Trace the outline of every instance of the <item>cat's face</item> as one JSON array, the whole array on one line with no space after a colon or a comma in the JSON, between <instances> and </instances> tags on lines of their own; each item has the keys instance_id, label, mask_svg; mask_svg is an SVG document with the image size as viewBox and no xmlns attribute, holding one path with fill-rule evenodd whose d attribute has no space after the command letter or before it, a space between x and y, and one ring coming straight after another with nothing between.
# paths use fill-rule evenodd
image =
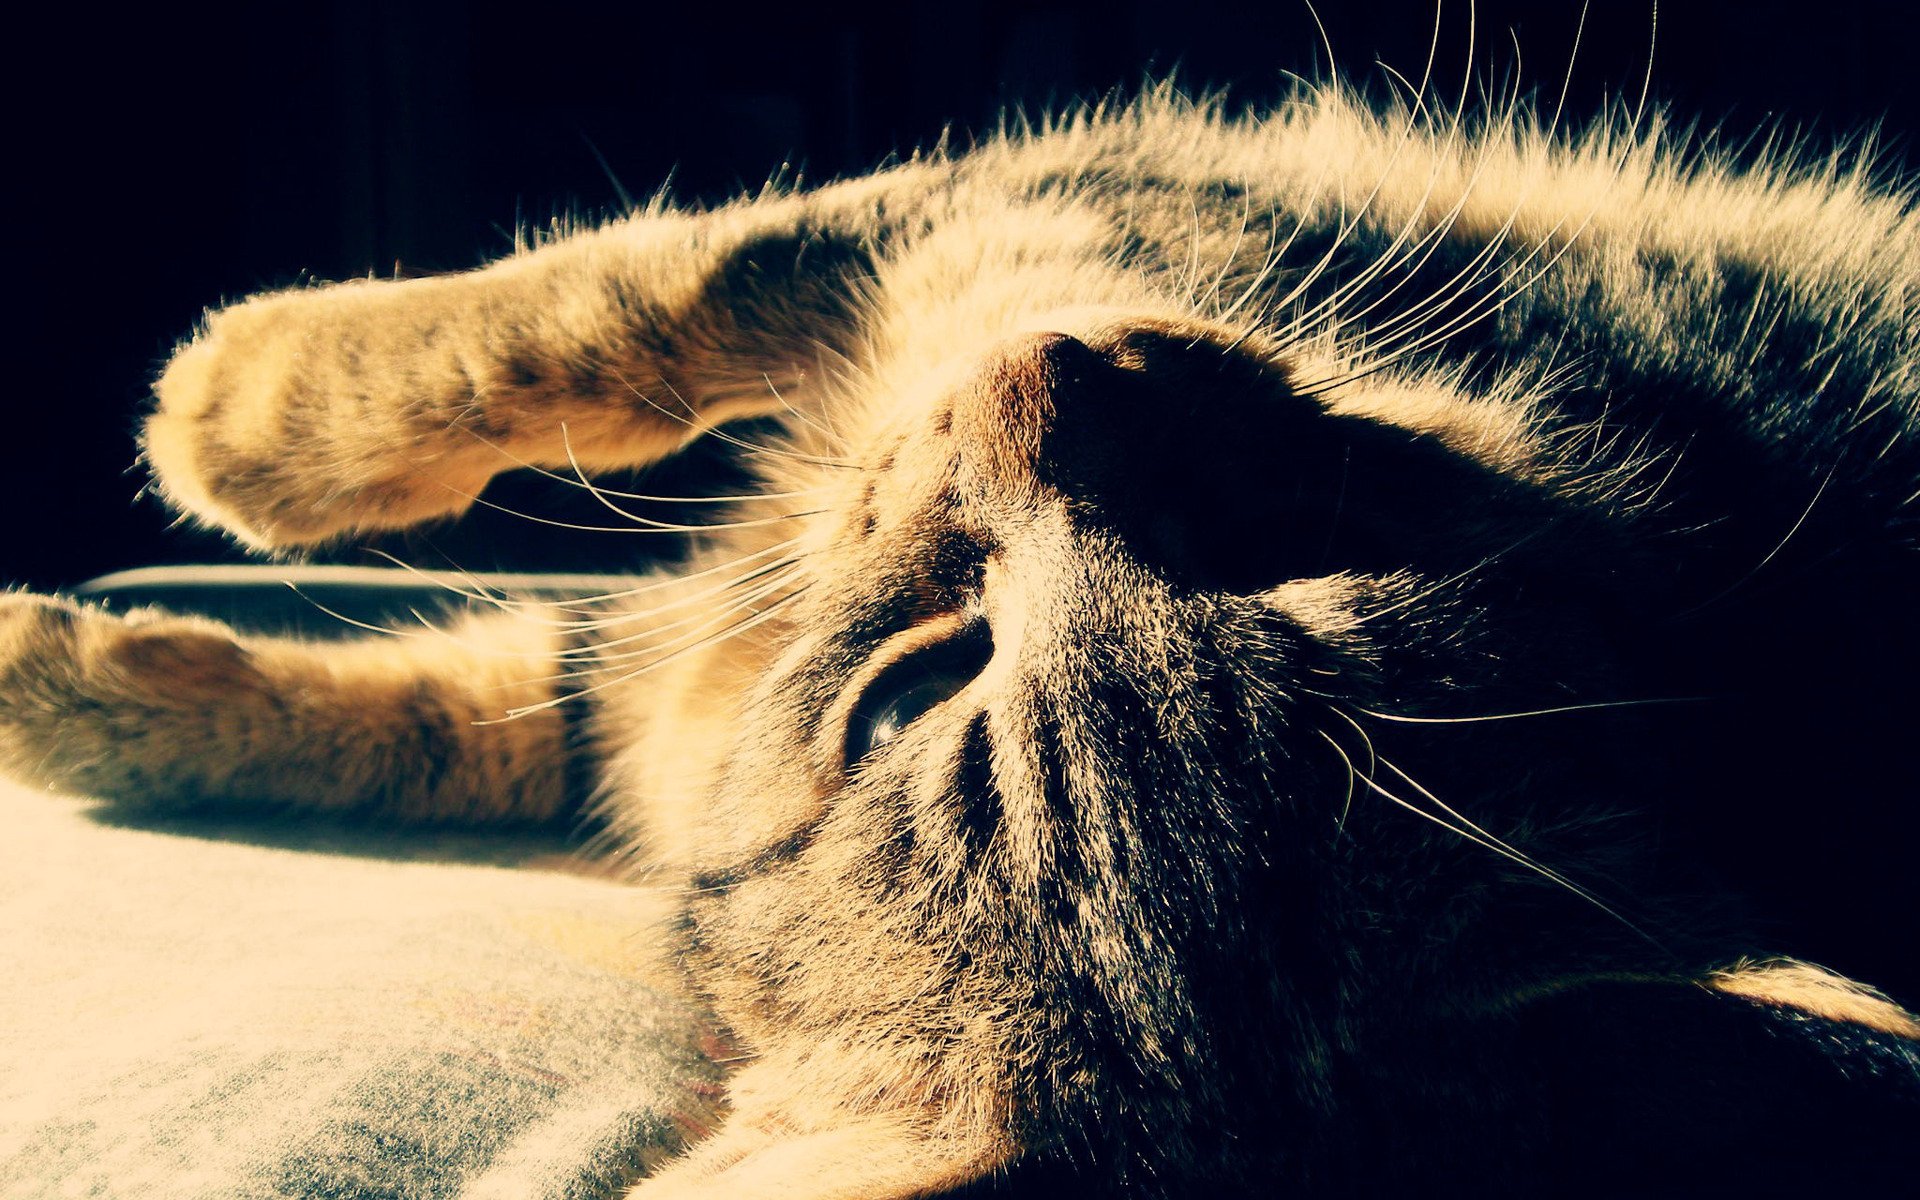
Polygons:
<instances>
[{"instance_id":1,"label":"cat's face","mask_svg":"<svg viewBox=\"0 0 1920 1200\"><path fill-rule=\"evenodd\" d=\"M1511 407L1385 379L1315 396L1316 366L1237 330L1179 317L1061 313L990 341L927 376L924 388L834 421L842 459L820 468L809 548L739 704L692 877L692 962L728 1020L758 1045L805 1045L815 1073L845 1076L835 1091L921 1103L956 1122L992 1119L1020 1145L1092 1146L1095 1160L1232 1161L1242 1113L1259 1123L1324 1102L1328 1063L1365 1032L1482 1006L1574 969L1631 963L1632 931L1524 859L1595 854L1582 825L1591 796L1618 781L1607 744L1559 744L1548 759L1498 722L1424 730L1376 714L1488 715L1552 703L1568 683L1604 687L1607 531L1575 502L1578 483L1529 443Z\"/></svg>"}]
</instances>

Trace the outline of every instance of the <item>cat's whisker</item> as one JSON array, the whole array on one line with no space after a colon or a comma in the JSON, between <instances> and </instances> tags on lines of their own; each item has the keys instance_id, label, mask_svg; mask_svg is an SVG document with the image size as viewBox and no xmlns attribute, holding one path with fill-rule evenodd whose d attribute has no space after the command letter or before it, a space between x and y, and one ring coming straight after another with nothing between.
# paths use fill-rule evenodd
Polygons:
<instances>
[{"instance_id":1,"label":"cat's whisker","mask_svg":"<svg viewBox=\"0 0 1920 1200\"><path fill-rule=\"evenodd\" d=\"M1448 588L1458 586L1543 534L1545 530L1537 530L1490 554L1462 570L1428 585L1379 609L1357 614L1342 622L1324 627L1327 633L1348 633L1372 622L1430 598Z\"/></svg>"},{"instance_id":2,"label":"cat's whisker","mask_svg":"<svg viewBox=\"0 0 1920 1200\"><path fill-rule=\"evenodd\" d=\"M1212 315L1212 320L1220 324L1230 324L1237 313L1258 294L1268 278L1284 259L1302 230L1304 222L1296 220L1282 243L1274 244L1278 237L1279 219L1277 211L1270 211L1270 226L1267 252L1260 268L1242 288L1238 297L1225 309ZM1255 327L1263 322L1256 321L1250 323L1222 352L1222 357L1228 357L1255 332Z\"/></svg>"},{"instance_id":3,"label":"cat's whisker","mask_svg":"<svg viewBox=\"0 0 1920 1200\"><path fill-rule=\"evenodd\" d=\"M554 701L546 701L509 711L509 716L519 716L551 706L555 702L591 694L613 684L651 672L659 664L665 664L727 632L721 625L746 608L738 606L711 612L705 622L634 657L648 660L636 668L615 663L610 666L586 666L519 680L500 688L548 684L566 685L601 678L601 682L556 696ZM769 609L752 609L748 616L734 625L744 624ZM625 672L608 680L609 672Z\"/></svg>"},{"instance_id":4,"label":"cat's whisker","mask_svg":"<svg viewBox=\"0 0 1920 1200\"><path fill-rule=\"evenodd\" d=\"M1411 725L1444 725L1473 724L1524 719L1592 711L1599 711L1706 702L1710 697L1662 697L1634 700L1592 702L1510 712L1447 717L1406 715L1380 712L1353 705L1353 711L1372 719Z\"/></svg>"},{"instance_id":5,"label":"cat's whisker","mask_svg":"<svg viewBox=\"0 0 1920 1200\"><path fill-rule=\"evenodd\" d=\"M1421 795L1462 826L1485 839L1484 843L1504 852L1544 877L1559 884L1593 904L1655 946L1664 950L1664 946L1649 933L1615 909L1598 898L1594 893L1494 835L1439 799L1435 794L1392 762L1381 758L1380 763Z\"/></svg>"},{"instance_id":6,"label":"cat's whisker","mask_svg":"<svg viewBox=\"0 0 1920 1200\"><path fill-rule=\"evenodd\" d=\"M605 611L605 607L586 614L586 619L557 619L541 615L545 609L580 612L561 602L536 600L517 601L500 594L470 575L474 590L465 590L377 549L376 554L458 597L514 612L517 618L577 636L643 621L656 621L662 612L711 601L766 575L797 564L802 555L787 554L721 582L646 608ZM419 636L429 632L487 656L528 658L543 661L579 655L582 651L515 650L460 636L453 628L415 612L411 614L426 628L420 631L395 630L346 619L361 628L403 636ZM688 574L662 579L635 588L571 601L575 604L595 600L609 603L666 587L683 589L688 581L739 568L745 562L789 549L798 540L792 540ZM612 644L601 640L596 646Z\"/></svg>"},{"instance_id":7,"label":"cat's whisker","mask_svg":"<svg viewBox=\"0 0 1920 1200\"><path fill-rule=\"evenodd\" d=\"M1423 325L1483 280L1497 275L1499 267L1494 261L1504 246L1522 206L1516 203L1503 225L1484 241L1479 250L1427 295L1371 329L1365 339L1355 338L1352 350L1342 350L1340 357L1356 356L1362 346L1376 356L1396 342L1423 337ZM1423 239L1429 245L1403 279L1361 312L1341 314L1329 329L1335 338L1355 325L1405 285L1443 243L1467 205L1490 159L1491 151L1484 151L1452 208ZM1317 395L1372 373L1368 370L1347 372L1333 378L1304 385L1297 389L1300 395ZM1311 317L1313 310L1294 319L1300 324ZM1392 359L1383 357L1382 366Z\"/></svg>"},{"instance_id":8,"label":"cat's whisker","mask_svg":"<svg viewBox=\"0 0 1920 1200\"><path fill-rule=\"evenodd\" d=\"M742 573L704 590L697 596L689 596L683 601L677 598L636 608L615 607L611 613L589 620L579 620L561 623L562 627L576 634L616 628L655 619L659 614L681 607L725 596L730 592L759 580L773 572L798 565L803 557L796 555L782 558Z\"/></svg>"},{"instance_id":9,"label":"cat's whisker","mask_svg":"<svg viewBox=\"0 0 1920 1200\"><path fill-rule=\"evenodd\" d=\"M1198 312L1205 304L1218 296L1224 280L1238 258L1240 250L1244 244L1250 224L1252 207L1252 189L1242 184L1243 211L1233 244L1224 258L1205 296L1189 299L1188 308ZM1187 348L1192 349L1198 342L1198 338Z\"/></svg>"},{"instance_id":10,"label":"cat's whisker","mask_svg":"<svg viewBox=\"0 0 1920 1200\"><path fill-rule=\"evenodd\" d=\"M646 528L674 532L687 532L686 527L636 514L612 501L604 492L593 484L582 467L575 453L567 423L563 421L559 426L564 452L579 484L599 503L617 515Z\"/></svg>"},{"instance_id":11,"label":"cat's whisker","mask_svg":"<svg viewBox=\"0 0 1920 1200\"><path fill-rule=\"evenodd\" d=\"M739 595L728 595L724 605L713 607L706 606L706 598L690 599L688 603L699 603L703 606L693 614L658 623L651 623L639 632L548 655L551 661L607 663L638 657L650 652L652 648L616 653L609 652L619 647L647 641L669 631L705 621L750 606L757 601L791 586L800 572L788 571L765 578Z\"/></svg>"},{"instance_id":12,"label":"cat's whisker","mask_svg":"<svg viewBox=\"0 0 1920 1200\"><path fill-rule=\"evenodd\" d=\"M473 572L454 566L451 574L467 583L464 588L447 578L447 572L424 570L384 550L368 546L366 552L391 564L425 583L454 597L514 614L520 618L558 627L568 627L576 622L543 618L535 615L538 611L552 609L566 611L566 602L553 600L518 599L487 583ZM437 632L445 632L437 626L433 626ZM423 624L433 624L420 617Z\"/></svg>"},{"instance_id":13,"label":"cat's whisker","mask_svg":"<svg viewBox=\"0 0 1920 1200\"><path fill-rule=\"evenodd\" d=\"M1415 814L1538 875L1588 903L1664 953L1672 954L1660 940L1589 890L1488 832L1440 800L1433 793L1388 760L1379 762L1448 816L1442 817L1388 790L1375 779L1363 774L1355 776L1366 788L1399 807Z\"/></svg>"},{"instance_id":14,"label":"cat's whisker","mask_svg":"<svg viewBox=\"0 0 1920 1200\"><path fill-rule=\"evenodd\" d=\"M1579 59L1590 5L1588 0L1583 0L1576 19L1576 26L1568 56L1567 66L1564 72L1552 115L1546 128L1544 140L1550 143L1559 128L1569 94L1576 64Z\"/></svg>"},{"instance_id":15,"label":"cat's whisker","mask_svg":"<svg viewBox=\"0 0 1920 1200\"><path fill-rule=\"evenodd\" d=\"M1320 731L1322 737L1328 741L1346 764L1349 773L1348 788L1341 812L1336 824L1338 830L1344 834L1347 820L1350 815L1359 774L1352 759L1334 739L1324 731ZM1326 710L1341 718L1352 728L1359 737L1366 752L1368 764L1365 775L1371 777L1377 773L1379 759L1371 738L1367 731L1337 706L1328 706Z\"/></svg>"},{"instance_id":16,"label":"cat's whisker","mask_svg":"<svg viewBox=\"0 0 1920 1200\"><path fill-rule=\"evenodd\" d=\"M1400 359L1445 339L1458 330L1497 311L1517 295L1523 294L1575 244L1600 207L1597 199L1579 225L1557 252L1535 273L1518 284L1504 288L1494 301L1478 301L1481 311L1470 305L1467 311L1441 329L1421 334L1417 327L1427 319L1424 311L1441 311L1452 298L1445 290L1455 281L1450 281L1421 304L1375 331L1374 350L1377 354L1397 340L1407 343L1403 348L1387 354L1370 367L1343 374L1337 378L1308 385L1302 394L1318 394L1355 381ZM1537 240L1531 250L1510 260L1509 267L1525 268L1553 239L1566 222L1564 217ZM1573 63L1570 57L1568 72L1563 76L1561 96L1548 127L1534 136L1543 142L1551 138L1558 125L1566 92L1570 85ZM1488 242L1487 249L1497 245L1510 231L1525 202L1523 195L1517 200L1502 227ZM1628 137L1623 140L1623 150L1612 171L1613 181L1617 180L1638 145L1638 138ZM1495 145L1489 140L1466 190L1469 195ZM1649 82L1644 79L1639 108L1635 114L1631 128L1637 130L1644 111ZM1378 338L1378 334L1398 329L1417 335L1409 338ZM1477 271L1461 285L1459 294L1485 276L1484 272ZM1510 113L1518 107L1517 77L1514 91L1508 103ZM1575 52L1577 56L1579 34L1576 30ZM1583 6L1581 23L1583 29L1585 11ZM1443 224L1451 226L1452 218Z\"/></svg>"},{"instance_id":17,"label":"cat's whisker","mask_svg":"<svg viewBox=\"0 0 1920 1200\"><path fill-rule=\"evenodd\" d=\"M1326 313L1338 312L1347 295L1363 287L1390 269L1396 269L1426 243L1428 248L1411 270L1416 270L1441 244L1472 188L1471 178L1455 208L1415 242L1412 248L1403 250L1439 180L1446 161L1462 127L1464 107L1457 107L1442 146L1434 154L1424 194L1414 203L1392 242L1369 266L1334 291L1291 319L1288 333L1296 332ZM1438 5L1428 57L1419 87L1414 89L1415 103L1409 110L1392 154L1383 166L1375 184L1376 193L1384 186L1403 150L1411 143L1425 109L1423 98L1437 53L1439 33L1439 12ZM1382 304L1405 283L1404 279L1358 314L1343 317L1332 326L1336 330ZM1348 230L1343 230L1335 245L1343 241ZM1385 68L1391 75L1398 76L1389 66Z\"/></svg>"},{"instance_id":18,"label":"cat's whisker","mask_svg":"<svg viewBox=\"0 0 1920 1200\"><path fill-rule=\"evenodd\" d=\"M540 653L536 656L548 661L591 657L609 646L624 644L674 626L661 620L665 615L678 609L702 607L730 600L742 589L752 587L777 573L786 573L788 578L796 576L798 558L786 558L766 564L706 588L642 608L619 608L596 619L547 623L573 637L644 624L642 632L616 637L601 637L589 644L576 646L566 650Z\"/></svg>"},{"instance_id":19,"label":"cat's whisker","mask_svg":"<svg viewBox=\"0 0 1920 1200\"><path fill-rule=\"evenodd\" d=\"M1179 291L1188 297L1190 303L1196 294L1201 257L1201 250L1204 233L1204 227L1197 199L1190 193L1187 198L1192 219L1191 232L1188 238L1189 254Z\"/></svg>"},{"instance_id":20,"label":"cat's whisker","mask_svg":"<svg viewBox=\"0 0 1920 1200\"><path fill-rule=\"evenodd\" d=\"M658 504L722 505L800 498L825 491L825 486L774 492L747 492L719 495L697 496L640 493L610 488L575 476L548 469L515 455L499 444L472 430L462 429L466 434L513 463L516 467L552 481L579 489L591 488L608 497Z\"/></svg>"},{"instance_id":21,"label":"cat's whisker","mask_svg":"<svg viewBox=\"0 0 1920 1200\"><path fill-rule=\"evenodd\" d=\"M1469 197L1465 193L1450 212L1417 241L1399 251L1399 262L1384 257L1342 288L1365 287L1390 269L1403 271L1401 277L1358 312L1338 312L1337 304L1346 298L1344 291L1292 317L1288 329L1294 332L1310 325L1321 312L1337 312L1337 317L1327 326L1326 335L1339 343L1347 329L1357 327L1366 316L1386 304L1408 283L1442 245ZM1448 301L1488 273L1485 264L1498 249L1498 241L1491 241L1448 280L1443 282L1430 294L1379 325L1380 331L1420 322L1428 308L1443 308ZM1312 394L1317 383L1300 388L1300 395ZM1335 355L1343 357L1352 352L1338 348ZM1377 332L1366 344L1374 344L1379 336ZM1362 343L1356 337L1351 343L1357 347Z\"/></svg>"},{"instance_id":22,"label":"cat's whisker","mask_svg":"<svg viewBox=\"0 0 1920 1200\"><path fill-rule=\"evenodd\" d=\"M1413 132L1417 126L1418 110L1410 112L1387 162L1376 176L1373 185L1357 211L1350 214L1344 213L1327 250L1294 287L1271 303L1271 308L1282 308L1304 294L1322 275L1384 190L1392 173L1392 168L1411 141ZM1419 205L1402 226L1402 236L1417 222ZM1328 301L1323 299L1312 306L1307 312L1316 313L1328 310ZM1311 317L1303 315L1295 324L1303 324ZM1338 82L1336 78L1331 86L1337 88ZM1340 290L1352 285L1351 281Z\"/></svg>"},{"instance_id":23,"label":"cat's whisker","mask_svg":"<svg viewBox=\"0 0 1920 1200\"><path fill-rule=\"evenodd\" d=\"M675 649L641 667L611 679L557 695L546 701L510 709L502 717L472 722L480 726L498 724L518 719L536 712L557 707L622 684L666 666L683 656L744 633L770 620L779 614L780 609L803 593L804 588L778 598L752 616L698 642Z\"/></svg>"},{"instance_id":24,"label":"cat's whisker","mask_svg":"<svg viewBox=\"0 0 1920 1200\"><path fill-rule=\"evenodd\" d=\"M1805 507L1787 531L1765 555L1745 574L1715 594L1669 617L1670 622L1682 620L1721 602L1745 586L1767 568L1803 528L1837 474L1844 456L1842 452L1824 477Z\"/></svg>"},{"instance_id":25,"label":"cat's whisker","mask_svg":"<svg viewBox=\"0 0 1920 1200\"><path fill-rule=\"evenodd\" d=\"M1558 222L1527 250L1509 255L1505 262L1495 265L1495 256L1504 248L1525 203L1524 195L1512 207L1499 229L1487 238L1479 251L1424 299L1376 326L1368 343L1383 367L1405 355L1394 349L1396 343L1422 349L1494 312L1514 295L1522 294L1544 271L1518 285L1507 288L1495 307L1476 312L1475 305L1485 305L1485 300L1476 301L1437 332L1424 327L1428 321L1484 279L1497 278L1502 271L1525 267L1548 245L1565 221ZM1470 199L1492 149L1487 150L1467 182L1461 196L1438 230L1443 234L1449 232Z\"/></svg>"},{"instance_id":26,"label":"cat's whisker","mask_svg":"<svg viewBox=\"0 0 1920 1200\"><path fill-rule=\"evenodd\" d=\"M517 598L489 587L470 572L458 571L469 582L469 589L460 588L446 579L442 573L423 570L383 550L371 547L368 552L455 596L510 612L520 613L523 618L560 628L580 630L643 617L651 609L634 609L608 617L604 609L610 604L667 589L681 589L690 581L730 571L761 558L785 554L785 561L798 561L805 552L793 552L803 539L793 538L777 542L694 571L653 579L630 588L558 599ZM576 613L586 620L544 618L537 614L549 610ZM728 583L700 594L712 594L734 584Z\"/></svg>"},{"instance_id":27,"label":"cat's whisker","mask_svg":"<svg viewBox=\"0 0 1920 1200\"><path fill-rule=\"evenodd\" d=\"M1326 65L1329 91L1339 92L1341 86L1336 54L1328 31L1313 0L1303 0L1303 4L1315 26L1322 48L1326 55Z\"/></svg>"},{"instance_id":28,"label":"cat's whisker","mask_svg":"<svg viewBox=\"0 0 1920 1200\"><path fill-rule=\"evenodd\" d=\"M428 635L429 630L401 629L369 622L346 615L318 601L304 591L298 583L288 580L284 584L306 603L325 615L351 627L389 637L419 637ZM414 617L419 618L419 613L411 613Z\"/></svg>"},{"instance_id":29,"label":"cat's whisker","mask_svg":"<svg viewBox=\"0 0 1920 1200\"><path fill-rule=\"evenodd\" d=\"M1635 155L1647 151L1646 143L1636 135L1646 111L1651 85L1651 60L1635 110L1618 155L1613 161L1607 186L1597 190L1599 194L1579 222L1546 260L1519 283L1502 288L1493 300L1477 301L1441 327L1416 336L1374 363L1338 378L1313 385L1304 394L1318 394L1354 382L1450 338L1454 333L1496 313L1543 278L1576 246L1599 212L1610 189L1617 184ZM1538 238L1526 255L1510 261L1509 267L1525 270L1554 240L1569 219L1563 217ZM1518 201L1503 228L1510 228L1522 204Z\"/></svg>"},{"instance_id":30,"label":"cat's whisker","mask_svg":"<svg viewBox=\"0 0 1920 1200\"><path fill-rule=\"evenodd\" d=\"M1342 720L1353 729L1365 749L1368 762L1366 774L1373 775L1377 773L1379 758L1371 738L1367 731L1345 711L1340 706L1336 705L1327 709Z\"/></svg>"},{"instance_id":31,"label":"cat's whisker","mask_svg":"<svg viewBox=\"0 0 1920 1200\"><path fill-rule=\"evenodd\" d=\"M604 637L566 649L542 654L541 660L551 663L580 663L614 661L639 656L659 647L624 653L608 653L612 648L642 643L659 638L673 630L710 623L776 593L792 588L801 575L794 561L770 564L744 578L732 580L702 596L687 597L685 601L658 605L646 611L621 614L609 627L643 621L642 629L617 637ZM670 620L661 619L674 608L690 608L694 611ZM669 643L682 635L665 638Z\"/></svg>"},{"instance_id":32,"label":"cat's whisker","mask_svg":"<svg viewBox=\"0 0 1920 1200\"><path fill-rule=\"evenodd\" d=\"M770 392L786 412L802 424L828 438L834 446L844 447L848 444L846 439L824 422L824 409L821 422L816 420L792 404L774 381L770 373L762 372L762 378Z\"/></svg>"},{"instance_id":33,"label":"cat's whisker","mask_svg":"<svg viewBox=\"0 0 1920 1200\"><path fill-rule=\"evenodd\" d=\"M1493 299L1477 299L1437 328L1421 328L1429 313L1442 313L1448 303L1474 284L1494 273L1492 268L1477 271L1452 294L1435 293L1415 317L1403 317L1392 324L1397 336L1369 340L1370 349L1379 356L1371 363L1297 389L1298 396L1316 396L1341 388L1390 368L1412 356L1447 340L1457 333L1493 315L1545 275L1572 244L1572 239L1533 275L1517 285L1499 289ZM1506 265L1524 266L1541 252L1561 226L1557 223L1534 247L1517 260L1510 259ZM1488 241L1487 250L1497 250L1501 244L1497 239Z\"/></svg>"},{"instance_id":34,"label":"cat's whisker","mask_svg":"<svg viewBox=\"0 0 1920 1200\"><path fill-rule=\"evenodd\" d=\"M537 524L581 532L625 534L705 534L717 531L756 528L822 515L831 510L817 509L775 515L771 517L700 524L677 524L657 522L642 527L622 526L600 526L559 520L521 511L454 488L449 485L442 485L471 503Z\"/></svg>"},{"instance_id":35,"label":"cat's whisker","mask_svg":"<svg viewBox=\"0 0 1920 1200\"><path fill-rule=\"evenodd\" d=\"M688 415L676 413L647 395L616 371L615 378L637 399L662 415L702 436L711 438L753 454L806 465L858 470L859 464L842 459L807 454L790 448L771 446L746 440L728 432L723 428L694 419L698 410L684 399L671 384L663 380L662 384Z\"/></svg>"},{"instance_id":36,"label":"cat's whisker","mask_svg":"<svg viewBox=\"0 0 1920 1200\"><path fill-rule=\"evenodd\" d=\"M597 621L572 623L571 628L575 633L607 629L614 629L639 622L653 621L663 614L674 610L723 598L778 573L798 574L802 556L792 555L773 560L684 597L677 596L640 608L618 608L611 614ZM602 646L613 643L603 640Z\"/></svg>"},{"instance_id":37,"label":"cat's whisker","mask_svg":"<svg viewBox=\"0 0 1920 1200\"><path fill-rule=\"evenodd\" d=\"M406 612L420 625L419 630L403 630L361 620L327 607L301 591L296 584L287 584L316 609L360 630L392 637L434 637L488 659L528 659L543 662L569 657L579 651L546 651L542 649L514 649L482 637L468 637L458 633L459 626L449 626L413 608ZM523 680L517 684L503 684L503 686L533 684L544 680ZM548 622L568 627L577 622ZM671 626L655 626L650 633ZM548 680L567 676L546 676ZM688 619L673 624L687 624Z\"/></svg>"},{"instance_id":38,"label":"cat's whisker","mask_svg":"<svg viewBox=\"0 0 1920 1200\"><path fill-rule=\"evenodd\" d=\"M1374 265L1383 271L1389 267L1402 273L1401 279L1358 312L1341 312L1329 331L1336 337L1382 306L1405 286L1445 243L1494 158L1497 149L1490 142L1482 148L1453 205L1433 225L1421 239L1392 258L1402 239L1397 239ZM1426 313L1439 311L1492 271L1487 265L1506 237L1523 204L1518 201L1503 224L1468 262L1421 300L1411 304L1372 331L1373 345L1399 328L1415 326L1428 319ZM1461 111L1457 109L1443 145L1436 151L1425 194L1413 208L1416 220L1435 189L1443 163L1451 159L1453 146L1461 135ZM1322 303L1295 318L1296 323L1308 322L1320 311L1338 311L1338 303ZM1369 282L1376 276L1363 272L1356 282ZM1328 299L1344 303L1344 293Z\"/></svg>"},{"instance_id":39,"label":"cat's whisker","mask_svg":"<svg viewBox=\"0 0 1920 1200\"><path fill-rule=\"evenodd\" d=\"M1318 731L1320 735L1341 759L1347 772L1347 787L1340 811L1335 823L1337 832L1344 835L1346 827L1360 783L1359 774L1352 759L1337 741L1323 731Z\"/></svg>"}]
</instances>

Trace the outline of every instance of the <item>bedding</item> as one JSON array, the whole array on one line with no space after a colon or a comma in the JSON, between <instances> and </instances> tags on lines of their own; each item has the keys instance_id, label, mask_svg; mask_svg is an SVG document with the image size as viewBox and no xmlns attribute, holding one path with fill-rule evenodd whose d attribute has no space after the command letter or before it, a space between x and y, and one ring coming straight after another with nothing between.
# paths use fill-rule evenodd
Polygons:
<instances>
[{"instance_id":1,"label":"bedding","mask_svg":"<svg viewBox=\"0 0 1920 1200\"><path fill-rule=\"evenodd\" d=\"M0 1064L0 1198L50 1198L406 1200L579 1200L604 1194L705 1127L715 1077L697 1013L649 963L643 932L655 913L645 890L559 870L569 848L559 835L473 836L231 816L149 818L127 808L0 783Z\"/></svg>"}]
</instances>

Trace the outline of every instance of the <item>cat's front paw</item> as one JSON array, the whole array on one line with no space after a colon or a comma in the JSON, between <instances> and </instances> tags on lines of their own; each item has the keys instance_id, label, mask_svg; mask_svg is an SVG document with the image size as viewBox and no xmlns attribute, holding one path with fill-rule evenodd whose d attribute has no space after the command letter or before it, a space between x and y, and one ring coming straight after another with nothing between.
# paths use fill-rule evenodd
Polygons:
<instances>
[{"instance_id":1,"label":"cat's front paw","mask_svg":"<svg viewBox=\"0 0 1920 1200\"><path fill-rule=\"evenodd\" d=\"M212 622L145 611L121 617L59 597L0 592L0 773L41 786L142 800L168 800L177 789L169 776L184 747L200 746L218 763L221 741L232 733L218 727L248 706L230 703L261 690L245 649L227 629Z\"/></svg>"},{"instance_id":2,"label":"cat's front paw","mask_svg":"<svg viewBox=\"0 0 1920 1200\"><path fill-rule=\"evenodd\" d=\"M263 550L307 546L357 531L396 529L463 511L498 466L488 449L430 403L433 390L422 377L422 356L435 353L424 334L409 331L405 310L386 314L387 294L376 286L344 286L260 297L213 315L204 333L178 351L155 386L158 403L142 434L143 454L170 504Z\"/></svg>"},{"instance_id":3,"label":"cat's front paw","mask_svg":"<svg viewBox=\"0 0 1920 1200\"><path fill-rule=\"evenodd\" d=\"M0 773L31 782L50 785L61 771L61 744L79 698L74 685L80 672L76 661L77 625L86 618L83 609L68 601L22 592L0 593Z\"/></svg>"},{"instance_id":4,"label":"cat's front paw","mask_svg":"<svg viewBox=\"0 0 1920 1200\"><path fill-rule=\"evenodd\" d=\"M68 692L64 680L72 674L77 624L86 617L84 608L68 600L19 591L0 592L0 731L15 727L31 720L40 710L65 698ZM0 740L0 754L7 743Z\"/></svg>"}]
</instances>

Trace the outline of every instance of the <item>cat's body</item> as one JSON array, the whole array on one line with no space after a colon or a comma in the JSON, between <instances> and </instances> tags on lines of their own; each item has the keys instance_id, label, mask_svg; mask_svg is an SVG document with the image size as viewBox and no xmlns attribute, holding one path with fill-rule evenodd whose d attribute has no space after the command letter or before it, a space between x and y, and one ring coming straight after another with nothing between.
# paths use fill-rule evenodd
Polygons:
<instances>
[{"instance_id":1,"label":"cat's body","mask_svg":"<svg viewBox=\"0 0 1920 1200\"><path fill-rule=\"evenodd\" d=\"M1896 740L1911 722L1920 471L1920 218L1853 169L1741 173L1677 161L1640 134L1561 135L1366 111L1328 96L1241 122L1168 97L801 195L771 195L698 215L655 210L461 277L279 293L219 313L162 378L145 450L175 504L264 548L292 547L459 512L496 472L529 463L562 473L644 464L734 416L768 417L737 443L766 494L733 503L687 568L596 606L504 605L444 637L307 647L153 614L134 622L22 595L0 607L0 763L57 784L150 803L229 797L417 818L548 819L591 763L607 816L658 883L685 888L688 975L746 1051L726 1128L640 1195L886 1197L1060 1175L1127 1194L1362 1193L1438 1178L1480 1192L1894 1181L1912 1169L1920 1026L1896 1006L1813 968L1751 963L1767 953L1821 956L1912 997L1914 781ZM1757 895L1758 922L1720 900Z\"/></svg>"}]
</instances>

